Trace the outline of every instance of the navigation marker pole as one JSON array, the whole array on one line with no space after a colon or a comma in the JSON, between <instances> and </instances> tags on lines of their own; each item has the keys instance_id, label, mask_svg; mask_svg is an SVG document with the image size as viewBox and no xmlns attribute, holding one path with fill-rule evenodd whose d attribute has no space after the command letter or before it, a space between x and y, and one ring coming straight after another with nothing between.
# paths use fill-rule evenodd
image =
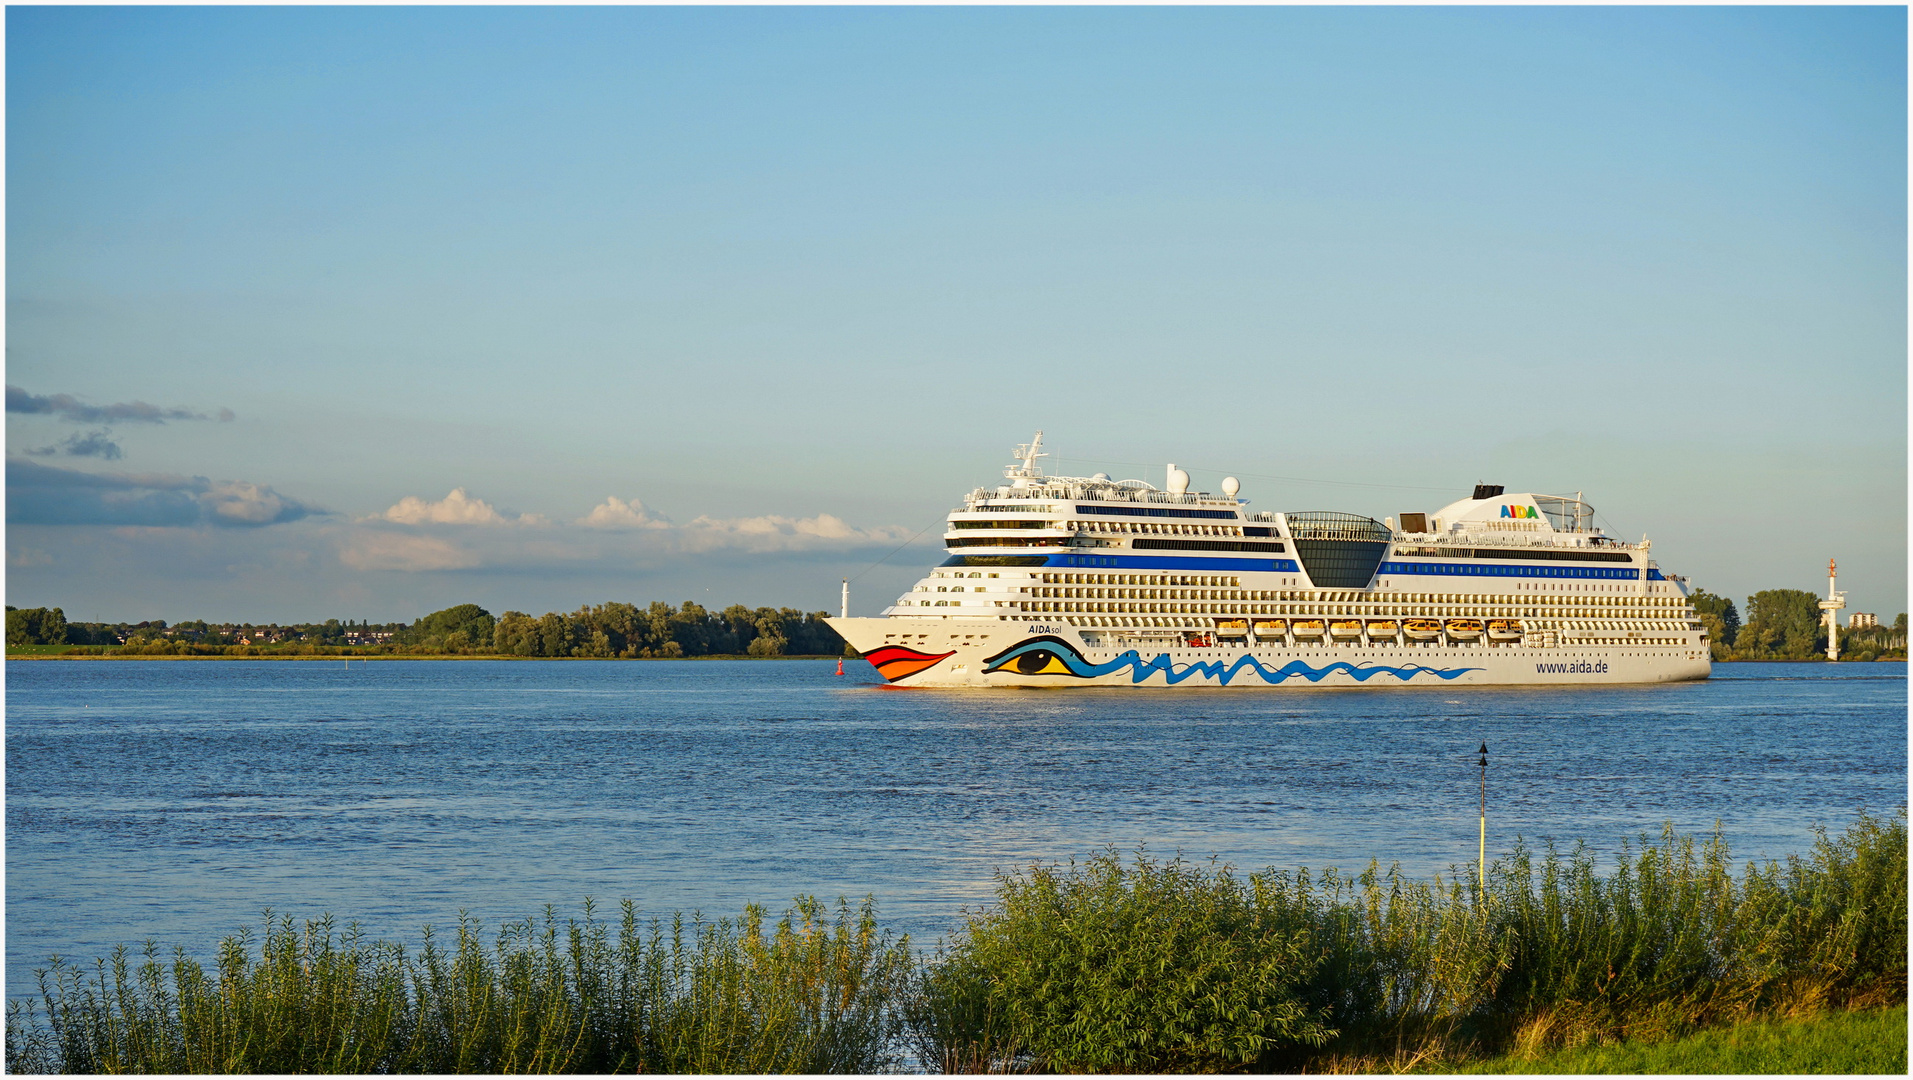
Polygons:
<instances>
[{"instance_id":1,"label":"navigation marker pole","mask_svg":"<svg viewBox=\"0 0 1913 1080\"><path fill-rule=\"evenodd\" d=\"M840 609L842 618L848 619L848 579L844 578L842 582L841 604ZM845 674L842 659L838 658L835 674L841 676Z\"/></svg>"},{"instance_id":2,"label":"navigation marker pole","mask_svg":"<svg viewBox=\"0 0 1913 1080\"><path fill-rule=\"evenodd\" d=\"M1845 594L1837 590L1837 563L1830 558L1829 565L1829 583L1828 598L1818 603L1827 632L1827 656L1830 661L1838 661L1838 631L1837 612L1846 606Z\"/></svg>"},{"instance_id":3,"label":"navigation marker pole","mask_svg":"<svg viewBox=\"0 0 1913 1080\"><path fill-rule=\"evenodd\" d=\"M1485 813L1485 777L1487 764L1485 740L1479 748L1480 760L1480 841L1478 871L1478 880L1484 900L1486 896L1485 859L1486 818Z\"/></svg>"}]
</instances>

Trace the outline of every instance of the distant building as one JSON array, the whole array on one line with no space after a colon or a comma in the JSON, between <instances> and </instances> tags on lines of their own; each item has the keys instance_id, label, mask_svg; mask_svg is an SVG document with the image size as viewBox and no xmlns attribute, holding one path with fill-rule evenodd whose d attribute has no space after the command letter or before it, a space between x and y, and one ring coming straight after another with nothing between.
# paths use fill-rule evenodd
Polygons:
<instances>
[{"instance_id":1,"label":"distant building","mask_svg":"<svg viewBox=\"0 0 1913 1080\"><path fill-rule=\"evenodd\" d=\"M1849 617L1848 628L1852 629L1877 627L1879 623L1875 613L1852 612Z\"/></svg>"}]
</instances>

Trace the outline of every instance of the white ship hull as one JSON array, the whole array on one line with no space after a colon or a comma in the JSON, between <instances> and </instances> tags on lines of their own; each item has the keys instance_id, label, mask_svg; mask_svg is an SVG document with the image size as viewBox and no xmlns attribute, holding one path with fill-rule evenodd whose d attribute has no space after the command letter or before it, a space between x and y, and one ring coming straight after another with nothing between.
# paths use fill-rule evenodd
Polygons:
<instances>
[{"instance_id":1,"label":"white ship hull","mask_svg":"<svg viewBox=\"0 0 1913 1080\"><path fill-rule=\"evenodd\" d=\"M1129 687L1348 688L1659 683L1706 679L1712 671L1706 648L1604 646L1536 648L1519 645L1240 645L1229 643L1197 648L1131 639L1089 645L1074 627L1054 623L891 618L833 618L828 623L860 652L882 660L884 650L907 650L923 657L897 657L905 666L924 665L890 680L895 685L931 688L1117 686Z\"/></svg>"},{"instance_id":2,"label":"white ship hull","mask_svg":"<svg viewBox=\"0 0 1913 1080\"><path fill-rule=\"evenodd\" d=\"M1661 573L1648 541L1626 543L1593 526L1594 509L1575 497L1515 493L1487 484L1433 514L1404 513L1400 523L1333 511L1248 512L1235 479L1224 479L1221 496L1189 491L1189 476L1170 465L1165 489L1137 480L1043 475L1040 431L995 489L977 488L948 517L945 559L877 618L834 618L830 624L892 684L924 687L1193 686L1283 688L1650 683L1709 677L1709 639L1680 577Z\"/></svg>"}]
</instances>

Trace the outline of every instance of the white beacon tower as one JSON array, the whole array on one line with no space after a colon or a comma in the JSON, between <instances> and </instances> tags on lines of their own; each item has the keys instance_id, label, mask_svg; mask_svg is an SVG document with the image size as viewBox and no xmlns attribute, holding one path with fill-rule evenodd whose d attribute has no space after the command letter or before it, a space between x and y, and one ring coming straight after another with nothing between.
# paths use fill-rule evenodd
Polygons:
<instances>
[{"instance_id":1,"label":"white beacon tower","mask_svg":"<svg viewBox=\"0 0 1913 1080\"><path fill-rule=\"evenodd\" d=\"M1830 661L1838 661L1838 635L1837 612L1846 607L1844 593L1837 591L1837 564L1835 560L1829 559L1829 583L1828 598L1819 603L1827 629L1827 656Z\"/></svg>"}]
</instances>

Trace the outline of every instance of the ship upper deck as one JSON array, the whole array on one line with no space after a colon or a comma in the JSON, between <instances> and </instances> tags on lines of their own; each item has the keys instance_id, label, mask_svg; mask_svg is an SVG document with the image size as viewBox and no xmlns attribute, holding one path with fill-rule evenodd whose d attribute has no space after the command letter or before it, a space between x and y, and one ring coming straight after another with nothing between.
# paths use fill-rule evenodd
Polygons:
<instances>
[{"instance_id":1,"label":"ship upper deck","mask_svg":"<svg viewBox=\"0 0 1913 1080\"><path fill-rule=\"evenodd\" d=\"M981 546L980 530L1001 537L1051 537L1135 531L1126 522L1215 522L1215 535L1394 543L1396 556L1477 557L1550 558L1536 549L1568 549L1595 561L1628 561L1652 547L1610 537L1593 525L1594 509L1580 498L1530 492L1509 494L1500 486L1478 485L1471 497L1452 502L1435 513L1406 513L1379 521L1358 515L1326 511L1248 511L1235 478L1224 479L1222 495L1188 490L1189 475L1171 464L1164 489L1139 479L1114 479L1102 472L1088 477L1045 475L1040 467L1042 432L1031 444L1017 447L1018 463L1005 468L1005 485L974 488L948 517L950 536L962 529L968 546Z\"/></svg>"}]
</instances>

